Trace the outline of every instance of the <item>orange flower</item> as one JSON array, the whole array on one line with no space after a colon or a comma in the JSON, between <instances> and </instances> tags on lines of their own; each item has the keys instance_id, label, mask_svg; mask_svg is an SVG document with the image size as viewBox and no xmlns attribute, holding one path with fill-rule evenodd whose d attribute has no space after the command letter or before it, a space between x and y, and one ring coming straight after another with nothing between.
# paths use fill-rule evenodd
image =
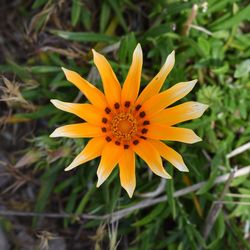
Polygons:
<instances>
[{"instance_id":1,"label":"orange flower","mask_svg":"<svg viewBox=\"0 0 250 250\"><path fill-rule=\"evenodd\" d=\"M160 140L177 141L187 143L194 143L202 140L192 130L173 126L178 123L200 117L208 106L197 102L187 102L173 107L165 108L187 95L193 88L197 81L181 82L166 90L160 93L159 92L166 78L174 65L175 57L174 51L168 56L165 63L157 74L138 96L140 84L143 57L140 43L134 50L132 64L122 88L108 61L105 57L93 50L94 62L98 69L103 82L104 94L93 85L81 77L78 73L62 68L68 81L74 84L84 94L91 104L82 104L68 103L57 100L50 100L56 107L64 111L72 113L86 121L81 123L63 126L56 129L50 137L91 138L86 146L65 170L67 171L95 158L101 156L101 158L97 173L98 178L97 187L99 187L108 177L117 164L119 165L120 179L122 187L127 191L129 197L132 197L136 184L135 169L135 153L145 161L149 167L155 174L164 178L172 178L165 170L162 163L162 156L180 171L188 171L181 155Z\"/></svg>"}]
</instances>

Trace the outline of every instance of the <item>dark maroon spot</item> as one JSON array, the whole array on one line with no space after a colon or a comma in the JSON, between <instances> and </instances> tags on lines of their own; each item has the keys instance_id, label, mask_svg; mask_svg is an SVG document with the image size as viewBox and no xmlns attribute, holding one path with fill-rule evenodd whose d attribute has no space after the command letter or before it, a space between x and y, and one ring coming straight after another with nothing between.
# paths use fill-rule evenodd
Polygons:
<instances>
[{"instance_id":1,"label":"dark maroon spot","mask_svg":"<svg viewBox=\"0 0 250 250\"><path fill-rule=\"evenodd\" d=\"M144 136L140 136L140 138L145 140L148 139Z\"/></svg>"},{"instance_id":2,"label":"dark maroon spot","mask_svg":"<svg viewBox=\"0 0 250 250\"><path fill-rule=\"evenodd\" d=\"M134 140L133 143L135 145L137 145L139 142L139 140Z\"/></svg>"},{"instance_id":3,"label":"dark maroon spot","mask_svg":"<svg viewBox=\"0 0 250 250\"><path fill-rule=\"evenodd\" d=\"M127 108L130 107L130 101L126 101L125 104L126 109Z\"/></svg>"},{"instance_id":4,"label":"dark maroon spot","mask_svg":"<svg viewBox=\"0 0 250 250\"><path fill-rule=\"evenodd\" d=\"M106 127L102 127L101 130L102 128L102 132L107 132L107 131Z\"/></svg>"},{"instance_id":5,"label":"dark maroon spot","mask_svg":"<svg viewBox=\"0 0 250 250\"><path fill-rule=\"evenodd\" d=\"M149 125L150 123L150 121L146 120L143 122L143 125Z\"/></svg>"},{"instance_id":6,"label":"dark maroon spot","mask_svg":"<svg viewBox=\"0 0 250 250\"><path fill-rule=\"evenodd\" d=\"M110 142L112 139L108 136L105 138L107 142Z\"/></svg>"},{"instance_id":7,"label":"dark maroon spot","mask_svg":"<svg viewBox=\"0 0 250 250\"><path fill-rule=\"evenodd\" d=\"M149 129L144 128L141 130L142 134L146 134L148 130Z\"/></svg>"},{"instance_id":8,"label":"dark maroon spot","mask_svg":"<svg viewBox=\"0 0 250 250\"><path fill-rule=\"evenodd\" d=\"M105 111L107 114L111 113L111 109L107 107L106 109L105 107Z\"/></svg>"},{"instance_id":9,"label":"dark maroon spot","mask_svg":"<svg viewBox=\"0 0 250 250\"><path fill-rule=\"evenodd\" d=\"M115 103L114 105L115 109L119 109L120 106L119 103Z\"/></svg>"},{"instance_id":10,"label":"dark maroon spot","mask_svg":"<svg viewBox=\"0 0 250 250\"><path fill-rule=\"evenodd\" d=\"M104 117L103 119L102 117L102 123L107 123L108 119Z\"/></svg>"},{"instance_id":11,"label":"dark maroon spot","mask_svg":"<svg viewBox=\"0 0 250 250\"><path fill-rule=\"evenodd\" d=\"M129 145L125 144L124 147L124 149L128 149L129 147Z\"/></svg>"},{"instance_id":12,"label":"dark maroon spot","mask_svg":"<svg viewBox=\"0 0 250 250\"><path fill-rule=\"evenodd\" d=\"M138 104L135 109L138 111L139 111L142 106L139 104Z\"/></svg>"},{"instance_id":13,"label":"dark maroon spot","mask_svg":"<svg viewBox=\"0 0 250 250\"><path fill-rule=\"evenodd\" d=\"M146 113L143 111L139 113L139 115L141 118L145 117Z\"/></svg>"},{"instance_id":14,"label":"dark maroon spot","mask_svg":"<svg viewBox=\"0 0 250 250\"><path fill-rule=\"evenodd\" d=\"M121 143L119 141L115 141L115 144L119 146Z\"/></svg>"}]
</instances>

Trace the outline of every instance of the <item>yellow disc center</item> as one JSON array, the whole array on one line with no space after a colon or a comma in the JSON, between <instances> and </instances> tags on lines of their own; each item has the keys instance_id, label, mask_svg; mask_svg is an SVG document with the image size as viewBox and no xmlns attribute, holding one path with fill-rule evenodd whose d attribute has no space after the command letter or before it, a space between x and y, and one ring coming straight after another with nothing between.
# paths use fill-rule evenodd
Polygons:
<instances>
[{"instance_id":1,"label":"yellow disc center","mask_svg":"<svg viewBox=\"0 0 250 250\"><path fill-rule=\"evenodd\" d=\"M117 126L119 131L125 134L129 133L132 129L133 126L132 125L130 121L126 120L120 120L122 121L118 122L118 126Z\"/></svg>"},{"instance_id":2,"label":"yellow disc center","mask_svg":"<svg viewBox=\"0 0 250 250\"><path fill-rule=\"evenodd\" d=\"M112 133L117 139L122 140L120 139L129 140L136 134L137 130L137 122L135 118L129 113L119 113L114 116L111 122L111 129Z\"/></svg>"}]
</instances>

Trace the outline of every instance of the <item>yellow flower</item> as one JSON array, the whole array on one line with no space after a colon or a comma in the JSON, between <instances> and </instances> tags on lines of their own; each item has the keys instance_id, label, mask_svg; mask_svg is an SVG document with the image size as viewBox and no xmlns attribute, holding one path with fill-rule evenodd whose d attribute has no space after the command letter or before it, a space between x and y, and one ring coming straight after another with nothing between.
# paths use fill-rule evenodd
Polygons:
<instances>
[{"instance_id":1,"label":"yellow flower","mask_svg":"<svg viewBox=\"0 0 250 250\"><path fill-rule=\"evenodd\" d=\"M94 62L98 69L103 82L104 94L93 85L81 77L78 73L62 68L68 81L74 84L84 94L91 104L82 104L68 103L57 100L50 100L56 107L64 111L72 113L86 121L81 123L63 126L56 129L50 137L91 138L86 146L65 170L70 170L97 157L102 156L98 167L97 174L98 178L97 187L99 187L108 177L117 164L119 165L120 181L122 186L127 192L131 198L136 187L135 167L135 153L144 160L152 171L157 175L164 178L172 178L165 170L162 163L162 156L180 171L188 171L181 155L160 140L177 141L187 143L194 143L202 140L192 130L173 126L178 123L200 117L208 106L197 102L187 102L173 107L165 108L187 95L195 86L196 80L178 83L169 89L159 93L164 81L174 65L175 57L174 51L168 56L165 63L157 74L138 96L139 91L143 57L140 44L134 49L132 64L122 88L108 61L105 57L93 50Z\"/></svg>"}]
</instances>

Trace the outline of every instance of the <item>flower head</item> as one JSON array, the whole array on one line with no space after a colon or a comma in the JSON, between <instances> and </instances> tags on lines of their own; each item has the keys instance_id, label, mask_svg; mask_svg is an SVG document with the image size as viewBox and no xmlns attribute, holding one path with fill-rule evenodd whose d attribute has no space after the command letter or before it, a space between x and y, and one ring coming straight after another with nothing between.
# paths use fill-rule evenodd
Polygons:
<instances>
[{"instance_id":1,"label":"flower head","mask_svg":"<svg viewBox=\"0 0 250 250\"><path fill-rule=\"evenodd\" d=\"M142 51L139 43L134 51L132 63L122 88L108 61L105 57L93 50L94 62L98 69L102 80L104 91L103 93L93 85L81 77L78 73L63 68L67 80L74 84L86 97L90 103L82 104L68 103L57 100L50 100L56 107L64 111L72 113L82 118L85 122L81 123L63 126L56 129L51 135L51 137L91 138L86 146L65 170L70 170L97 157L102 156L98 167L97 174L98 178L97 187L99 187L108 177L118 163L119 169L121 185L127 192L130 197L132 197L136 184L135 169L135 154L142 158L155 174L164 178L172 178L165 170L162 163L162 157L168 161L180 171L188 171L181 155L160 140L176 141L187 143L194 143L202 140L192 130L173 126L178 123L200 117L208 106L197 102L188 102L172 107L168 107L172 104L187 95L195 86L196 80L179 83L168 89L159 93L164 82L174 65L175 57L174 51L168 56L166 61L158 73L138 96L139 92L142 64Z\"/></svg>"}]
</instances>

